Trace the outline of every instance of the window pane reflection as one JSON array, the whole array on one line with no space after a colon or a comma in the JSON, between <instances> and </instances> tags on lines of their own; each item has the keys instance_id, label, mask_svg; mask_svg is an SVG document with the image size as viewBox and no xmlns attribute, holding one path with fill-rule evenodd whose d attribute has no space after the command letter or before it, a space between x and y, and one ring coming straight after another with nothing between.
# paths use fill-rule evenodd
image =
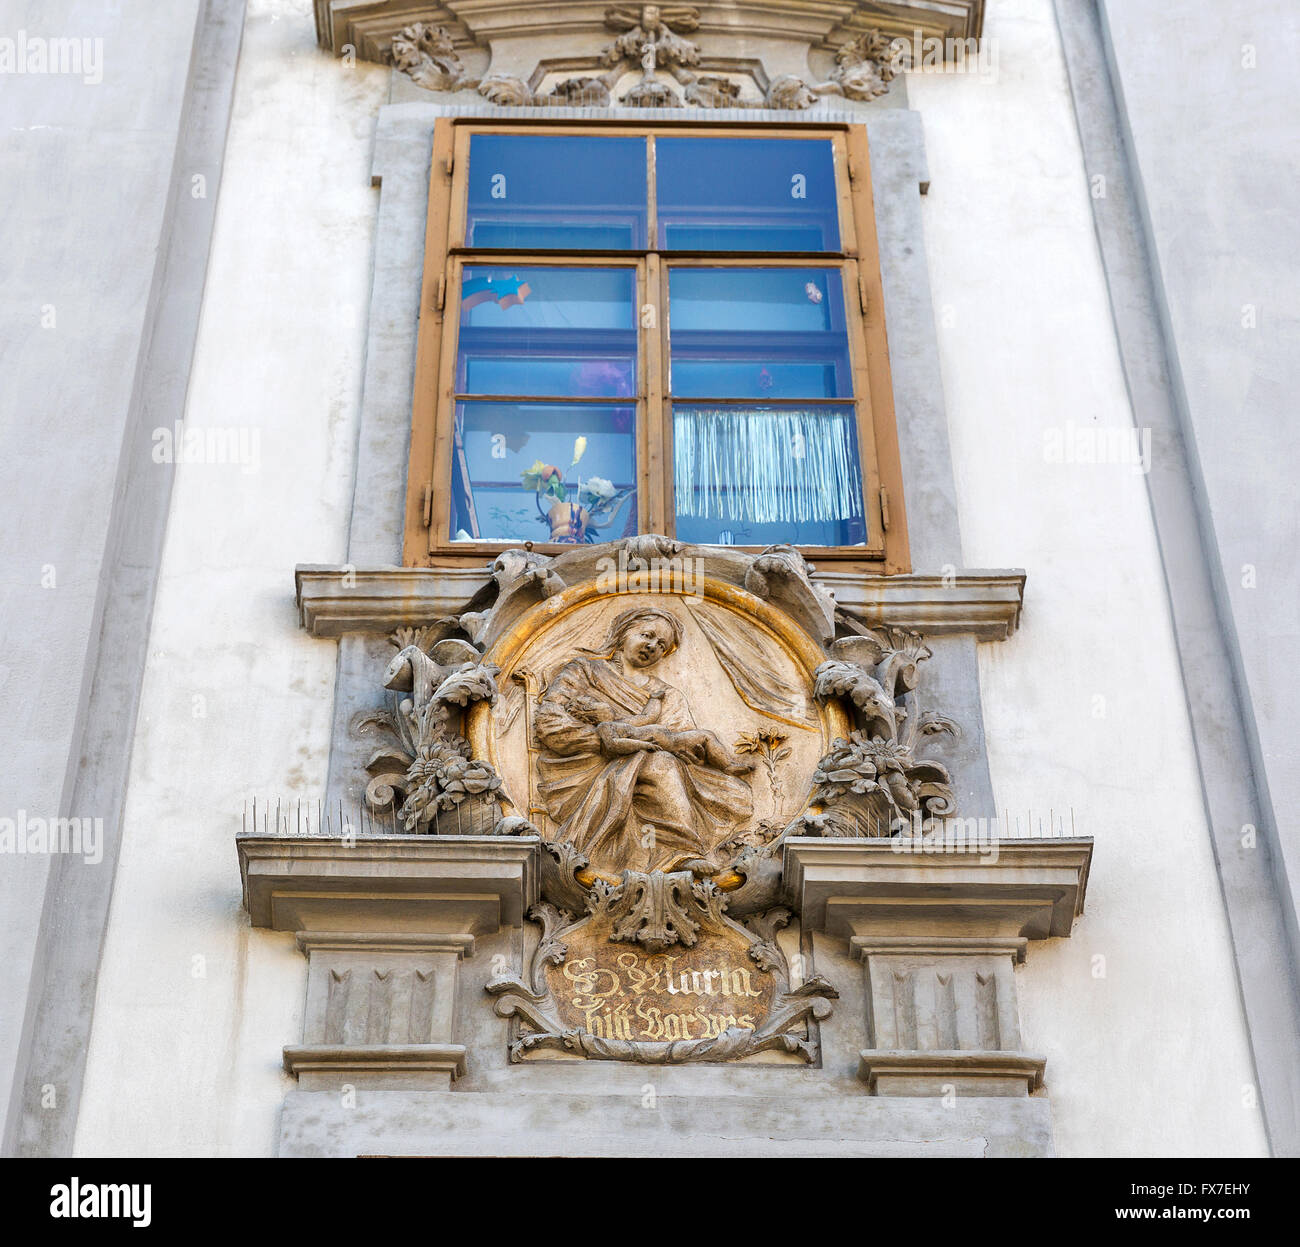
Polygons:
<instances>
[{"instance_id":1,"label":"window pane reflection","mask_svg":"<svg viewBox=\"0 0 1300 1247\"><path fill-rule=\"evenodd\" d=\"M457 403L454 433L450 532L453 540L590 542L615 539L636 531L635 406L630 405L474 402Z\"/></svg>"},{"instance_id":2,"label":"window pane reflection","mask_svg":"<svg viewBox=\"0 0 1300 1247\"><path fill-rule=\"evenodd\" d=\"M671 392L678 397L779 398L851 398L852 381L841 276L837 269L769 268L675 268L670 271Z\"/></svg>"},{"instance_id":3,"label":"window pane reflection","mask_svg":"<svg viewBox=\"0 0 1300 1247\"><path fill-rule=\"evenodd\" d=\"M742 138L660 137L656 139L656 182L660 245L669 250L724 251L839 251L840 241L832 144L829 140Z\"/></svg>"},{"instance_id":4,"label":"window pane reflection","mask_svg":"<svg viewBox=\"0 0 1300 1247\"><path fill-rule=\"evenodd\" d=\"M538 396L632 397L636 394L637 364L634 272L630 269L605 269L474 265L463 269L456 385L457 393Z\"/></svg>"},{"instance_id":5,"label":"window pane reflection","mask_svg":"<svg viewBox=\"0 0 1300 1247\"><path fill-rule=\"evenodd\" d=\"M530 134L514 135L475 134L471 136L466 246L527 250L640 249L646 247L647 227L646 139L639 137Z\"/></svg>"}]
</instances>

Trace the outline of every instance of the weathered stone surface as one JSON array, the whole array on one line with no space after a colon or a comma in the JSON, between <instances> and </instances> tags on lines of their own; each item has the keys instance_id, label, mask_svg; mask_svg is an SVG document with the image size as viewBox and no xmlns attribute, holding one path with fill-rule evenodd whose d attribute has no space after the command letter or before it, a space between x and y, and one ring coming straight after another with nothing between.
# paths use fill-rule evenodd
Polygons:
<instances>
[{"instance_id":1,"label":"weathered stone surface","mask_svg":"<svg viewBox=\"0 0 1300 1247\"><path fill-rule=\"evenodd\" d=\"M871 1048L862 1051L859 1075L876 1095L1025 1095L1041 1086L1046 1059L1022 1052L1014 966L1025 958L1026 939L983 936L943 937L854 937L850 949L863 961L868 1005L868 1031Z\"/></svg>"},{"instance_id":2,"label":"weathered stone surface","mask_svg":"<svg viewBox=\"0 0 1300 1247\"><path fill-rule=\"evenodd\" d=\"M855 1098L804 1091L760 1096L729 1093L686 1095L633 1087L625 1093L522 1094L498 1091L448 1095L358 1088L354 1105L342 1107L337 1093L290 1092L281 1116L280 1156L442 1156L697 1157L969 1157L1040 1157L1052 1155L1050 1104L1044 1098L958 1098L949 1106L936 1099Z\"/></svg>"}]
</instances>

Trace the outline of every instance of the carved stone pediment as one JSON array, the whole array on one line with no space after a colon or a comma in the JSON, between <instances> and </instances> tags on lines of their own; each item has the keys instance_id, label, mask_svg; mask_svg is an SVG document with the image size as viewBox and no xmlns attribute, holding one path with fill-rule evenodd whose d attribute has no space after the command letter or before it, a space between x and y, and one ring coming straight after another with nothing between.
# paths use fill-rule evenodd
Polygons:
<instances>
[{"instance_id":1,"label":"carved stone pediment","mask_svg":"<svg viewBox=\"0 0 1300 1247\"><path fill-rule=\"evenodd\" d=\"M572 41L604 32L607 12L639 14L642 5L611 5L608 0L524 0L512 5L494 0L314 0L318 43L341 57L349 43L363 59L379 60L396 32L419 21L447 28L459 43L486 47L489 42L552 35ZM927 38L978 38L982 31L985 0L828 0L812 4L805 0L745 0L744 4L706 3L690 6L661 6L661 13L694 12L700 36L725 35L796 41L832 51L871 28L891 37L920 34Z\"/></svg>"},{"instance_id":2,"label":"carved stone pediment","mask_svg":"<svg viewBox=\"0 0 1300 1247\"><path fill-rule=\"evenodd\" d=\"M475 90L497 106L761 108L803 111L829 95L868 102L883 95L918 41L977 39L982 26L983 1L809 4L794 0L750 0L739 10L733 5L500 4L477 0L419 3L414 0L316 0L318 42L338 54L392 64L419 85L434 91Z\"/></svg>"}]
</instances>

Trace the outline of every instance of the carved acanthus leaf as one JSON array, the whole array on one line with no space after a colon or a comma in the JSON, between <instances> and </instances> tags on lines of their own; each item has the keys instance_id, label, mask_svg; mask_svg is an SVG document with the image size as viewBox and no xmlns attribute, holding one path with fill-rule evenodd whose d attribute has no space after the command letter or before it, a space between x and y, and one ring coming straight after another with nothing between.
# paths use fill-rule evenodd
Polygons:
<instances>
[{"instance_id":1,"label":"carved acanthus leaf","mask_svg":"<svg viewBox=\"0 0 1300 1247\"><path fill-rule=\"evenodd\" d=\"M392 40L389 57L395 68L426 89L441 91L452 91L478 85L476 81L466 79L464 67L456 51L452 37L445 28L424 22L417 22L402 29Z\"/></svg>"},{"instance_id":2,"label":"carved acanthus leaf","mask_svg":"<svg viewBox=\"0 0 1300 1247\"><path fill-rule=\"evenodd\" d=\"M688 871L671 873L624 870L620 887L608 910L614 924L611 939L615 942L637 942L652 952L658 952L679 942L688 948L696 943L700 924L690 914L694 876Z\"/></svg>"}]
</instances>

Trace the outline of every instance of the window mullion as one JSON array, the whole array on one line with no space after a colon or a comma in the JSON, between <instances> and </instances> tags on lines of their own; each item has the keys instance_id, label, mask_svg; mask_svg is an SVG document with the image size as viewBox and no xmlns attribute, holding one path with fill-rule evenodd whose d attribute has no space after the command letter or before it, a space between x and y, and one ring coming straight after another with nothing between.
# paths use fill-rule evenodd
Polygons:
<instances>
[{"instance_id":1,"label":"window mullion","mask_svg":"<svg viewBox=\"0 0 1300 1247\"><path fill-rule=\"evenodd\" d=\"M660 250L658 235L657 186L655 136L651 133L647 138L647 238L648 250L655 252Z\"/></svg>"},{"instance_id":2,"label":"window mullion","mask_svg":"<svg viewBox=\"0 0 1300 1247\"><path fill-rule=\"evenodd\" d=\"M665 364L664 337L666 329L666 316L662 265L658 254L650 251L645 259L646 293L640 312L641 343L646 379L644 416L645 452L642 477L646 500L643 531L672 534L668 526L671 522L671 444L667 436L668 417L665 408Z\"/></svg>"}]
</instances>

